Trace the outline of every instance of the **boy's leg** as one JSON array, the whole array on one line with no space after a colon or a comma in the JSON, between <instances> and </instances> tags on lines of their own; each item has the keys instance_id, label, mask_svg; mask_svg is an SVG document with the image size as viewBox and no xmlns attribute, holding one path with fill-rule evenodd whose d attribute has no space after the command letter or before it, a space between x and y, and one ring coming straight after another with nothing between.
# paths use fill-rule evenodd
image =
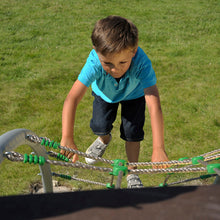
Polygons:
<instances>
[{"instance_id":1,"label":"boy's leg","mask_svg":"<svg viewBox=\"0 0 220 220\"><path fill-rule=\"evenodd\" d=\"M126 152L128 160L129 163L136 162L138 162L139 155L140 149L140 142L130 142L126 141L125 144ZM134 166L128 166L128 169L135 169L138 167Z\"/></svg>"},{"instance_id":2,"label":"boy's leg","mask_svg":"<svg viewBox=\"0 0 220 220\"><path fill-rule=\"evenodd\" d=\"M95 134L99 136L90 146L87 150L86 153L94 157L100 157L104 154L105 150L111 139L111 135L110 133L113 127L113 125L112 125L116 118L118 106L118 103L109 103L105 102L102 98L98 96L93 92L94 99L93 106L93 116L90 122L90 126L94 133ZM85 159L88 164L93 164L96 162L94 159L86 158Z\"/></svg>"},{"instance_id":3,"label":"boy's leg","mask_svg":"<svg viewBox=\"0 0 220 220\"><path fill-rule=\"evenodd\" d=\"M101 141L105 144L108 144L109 143L111 139L111 135L109 133L108 135L100 136L99 137Z\"/></svg>"},{"instance_id":4,"label":"boy's leg","mask_svg":"<svg viewBox=\"0 0 220 220\"><path fill-rule=\"evenodd\" d=\"M126 141L125 145L127 157L128 158L128 162L132 163L133 162L138 162L139 155L140 149L140 142L128 142ZM134 174L131 174L127 176L127 187L130 188L142 188L143 186L143 185L138 175ZM128 166L128 169L137 169L137 166Z\"/></svg>"},{"instance_id":5,"label":"boy's leg","mask_svg":"<svg viewBox=\"0 0 220 220\"><path fill-rule=\"evenodd\" d=\"M144 137L144 133L143 128L145 120L145 107L146 105L144 97L141 97L141 98L134 100L127 101L121 102L122 106L122 115L121 134L121 138L125 140L126 141L125 145L128 162L138 162L139 155L140 149L140 142ZM144 186L143 185L138 175L132 174L131 174L127 176L127 187L130 188L141 188ZM135 169L138 167L136 166L128 166L128 169Z\"/></svg>"},{"instance_id":6,"label":"boy's leg","mask_svg":"<svg viewBox=\"0 0 220 220\"><path fill-rule=\"evenodd\" d=\"M113 127L113 122L115 121L117 114L118 107L119 103L108 103L103 100L100 96L97 96L93 91L92 94L94 96L93 107L93 114L92 118L90 122L90 126L92 130L94 133L95 134L99 136L104 140L102 141L107 141L109 135Z\"/></svg>"}]
</instances>

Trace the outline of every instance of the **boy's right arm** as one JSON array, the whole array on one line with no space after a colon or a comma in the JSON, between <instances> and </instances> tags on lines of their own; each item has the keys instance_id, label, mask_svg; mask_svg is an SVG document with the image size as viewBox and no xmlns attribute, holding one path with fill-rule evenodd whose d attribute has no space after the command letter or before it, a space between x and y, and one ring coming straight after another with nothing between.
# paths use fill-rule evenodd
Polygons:
<instances>
[{"instance_id":1,"label":"boy's right arm","mask_svg":"<svg viewBox=\"0 0 220 220\"><path fill-rule=\"evenodd\" d=\"M78 80L76 80L67 97L64 103L62 115L62 135L61 146L63 146L77 150L77 148L74 142L74 129L75 115L77 106L83 97L86 91L87 91L87 87L82 83ZM61 153L70 159L73 155L73 162L76 162L78 159L78 155L73 153L62 150L61 149Z\"/></svg>"}]
</instances>

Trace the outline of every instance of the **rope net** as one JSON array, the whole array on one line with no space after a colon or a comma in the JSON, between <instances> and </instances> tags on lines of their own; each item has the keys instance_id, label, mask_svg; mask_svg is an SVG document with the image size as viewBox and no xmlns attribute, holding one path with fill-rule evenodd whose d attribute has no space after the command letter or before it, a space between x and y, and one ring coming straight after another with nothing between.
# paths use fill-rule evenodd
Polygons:
<instances>
[{"instance_id":1,"label":"rope net","mask_svg":"<svg viewBox=\"0 0 220 220\"><path fill-rule=\"evenodd\" d=\"M28 141L40 144L44 147L48 147L51 149L56 149L63 150L71 152L80 156L90 158L99 161L103 163L110 164L114 168L105 167L101 167L89 165L81 162L72 163L72 160L59 153L52 151L51 150L47 152L50 157L58 159L56 160L46 159L36 155L32 154L29 155L25 154L23 155L19 153L13 151L9 152L5 152L4 157L12 161L22 162L31 164L31 163L43 165L46 163L57 166L62 166L76 168L99 171L108 173L112 175L111 183L104 184L104 183L88 180L87 180L53 172L51 174L52 176L59 177L70 180L79 181L91 184L97 184L95 185L105 186L108 188L115 188L113 182L114 176L118 177L117 183L121 182L121 178L127 174L157 174L161 173L167 175L164 181L160 186L164 186L177 184L192 181L198 179L206 179L211 177L220 176L220 164L208 164L212 161L220 159L220 149L215 150L190 159L191 158L181 158L178 160L173 160L166 162L148 162L126 163L122 160L110 160L99 157L94 157L83 152L78 151L73 149L62 146L59 143L52 141L48 138L44 137L44 138L33 135L27 135L26 138ZM209 173L206 175L202 175L198 177L174 182L167 185L168 180L172 174L177 173L200 173L202 172ZM154 166L156 165L168 165L170 168L159 168L155 169L151 168L143 169L136 169L128 170L126 166L135 166L139 167L148 166Z\"/></svg>"}]
</instances>

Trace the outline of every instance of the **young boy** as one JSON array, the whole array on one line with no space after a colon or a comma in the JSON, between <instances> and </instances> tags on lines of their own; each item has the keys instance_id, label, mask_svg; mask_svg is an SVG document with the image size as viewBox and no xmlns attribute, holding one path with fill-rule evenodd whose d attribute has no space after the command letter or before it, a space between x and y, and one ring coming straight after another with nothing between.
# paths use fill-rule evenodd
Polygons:
<instances>
[{"instance_id":1,"label":"young boy","mask_svg":"<svg viewBox=\"0 0 220 220\"><path fill-rule=\"evenodd\" d=\"M156 84L156 77L150 61L148 57L138 45L138 31L135 25L130 21L124 18L117 16L110 16L98 21L95 26L91 37L94 49L91 52L78 78L75 82L66 99L64 104L62 116L62 136L61 145L78 150L74 142L74 123L76 108L82 98L90 85L92 85L92 95L94 96L93 109L93 116L90 123L90 127L98 137L92 145L87 149L86 153L95 156L102 156L111 139L111 132L117 113L119 102L121 105L121 125L120 129L121 137L125 142L125 146L128 162L137 162L139 157L140 143L144 137L144 133L143 129L145 118L145 106L147 104L151 119L151 123L153 139L153 147L152 162L165 161L169 161L164 148L163 119L158 90ZM127 177L128 184L128 188L135 188L143 186L140 179L137 175L132 174ZM60 152L70 158L73 156L73 163L78 159L78 155L63 150ZM86 162L90 164L96 163L95 161L86 157ZM129 169L134 169L137 167L129 167Z\"/></svg>"}]
</instances>

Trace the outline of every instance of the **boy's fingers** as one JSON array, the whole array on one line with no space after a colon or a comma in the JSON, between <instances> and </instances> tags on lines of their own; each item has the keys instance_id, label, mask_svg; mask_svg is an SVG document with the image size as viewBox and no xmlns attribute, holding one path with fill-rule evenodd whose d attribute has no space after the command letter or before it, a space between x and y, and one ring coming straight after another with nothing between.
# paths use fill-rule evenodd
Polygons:
<instances>
[{"instance_id":1,"label":"boy's fingers","mask_svg":"<svg viewBox=\"0 0 220 220\"><path fill-rule=\"evenodd\" d=\"M75 153L69 152L68 153L67 158L70 159L74 154Z\"/></svg>"},{"instance_id":2,"label":"boy's fingers","mask_svg":"<svg viewBox=\"0 0 220 220\"><path fill-rule=\"evenodd\" d=\"M64 151L63 149L59 152L64 155L65 153L65 149Z\"/></svg>"},{"instance_id":3,"label":"boy's fingers","mask_svg":"<svg viewBox=\"0 0 220 220\"><path fill-rule=\"evenodd\" d=\"M75 163L78 159L79 161L79 158L77 154L74 154L72 162Z\"/></svg>"},{"instance_id":4,"label":"boy's fingers","mask_svg":"<svg viewBox=\"0 0 220 220\"><path fill-rule=\"evenodd\" d=\"M152 168L155 169L162 169L169 168L171 166L167 164L161 165L163 164L159 165L153 165Z\"/></svg>"}]
</instances>

